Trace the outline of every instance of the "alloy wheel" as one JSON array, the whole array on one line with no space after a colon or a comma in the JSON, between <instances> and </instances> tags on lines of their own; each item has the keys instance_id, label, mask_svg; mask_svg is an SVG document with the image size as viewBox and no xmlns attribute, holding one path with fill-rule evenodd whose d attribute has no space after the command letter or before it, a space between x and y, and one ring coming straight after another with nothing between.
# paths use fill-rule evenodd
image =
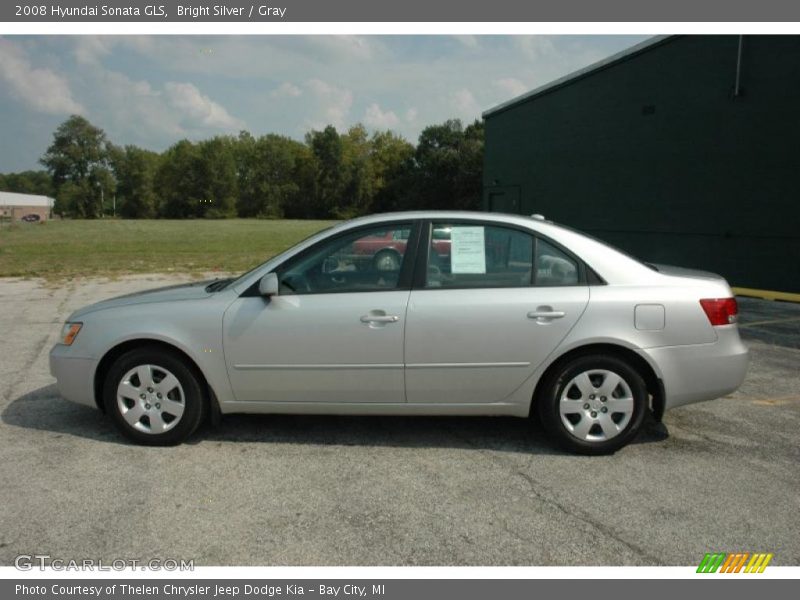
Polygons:
<instances>
[{"instance_id":1,"label":"alloy wheel","mask_svg":"<svg viewBox=\"0 0 800 600\"><path fill-rule=\"evenodd\" d=\"M173 373L163 367L150 364L143 364L130 369L122 378L117 389L117 404L121 415L128 424L137 430L149 434L161 434L174 428L180 421L186 406L186 396L179 380Z\"/></svg>"},{"instance_id":2,"label":"alloy wheel","mask_svg":"<svg viewBox=\"0 0 800 600\"><path fill-rule=\"evenodd\" d=\"M630 385L618 374L606 369L595 369L582 372L569 381L562 391L559 401L559 411L562 422L571 435L583 441L592 442L601 442L609 440L622 433L630 422L634 411L634 398Z\"/></svg>"}]
</instances>

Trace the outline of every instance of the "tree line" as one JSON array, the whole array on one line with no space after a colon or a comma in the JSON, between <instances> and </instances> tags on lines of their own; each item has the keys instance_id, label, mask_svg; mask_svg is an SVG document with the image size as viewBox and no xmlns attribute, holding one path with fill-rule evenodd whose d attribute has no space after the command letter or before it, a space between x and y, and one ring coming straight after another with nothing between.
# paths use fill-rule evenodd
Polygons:
<instances>
[{"instance_id":1,"label":"tree line","mask_svg":"<svg viewBox=\"0 0 800 600\"><path fill-rule=\"evenodd\" d=\"M219 218L236 217L342 219L370 213L414 209L479 209L482 200L483 122L477 121L465 127L458 118L424 128L415 146L391 131L368 132L361 124L340 132L333 126L307 132L303 142L272 133L257 137L244 130L237 136L218 136L200 141L180 140L161 154L132 145L118 146L109 141L104 131L80 116L71 116L55 130L52 142L40 160L45 170L0 175L0 190L48 195L55 198L54 213L73 218L94 218L114 214L127 218Z\"/></svg>"}]
</instances>

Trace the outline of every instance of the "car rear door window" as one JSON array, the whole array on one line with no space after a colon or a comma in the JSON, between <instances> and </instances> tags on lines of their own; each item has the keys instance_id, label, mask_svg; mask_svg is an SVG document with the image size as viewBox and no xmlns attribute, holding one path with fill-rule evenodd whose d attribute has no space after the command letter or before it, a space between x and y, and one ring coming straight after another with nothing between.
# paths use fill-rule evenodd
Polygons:
<instances>
[{"instance_id":1,"label":"car rear door window","mask_svg":"<svg viewBox=\"0 0 800 600\"><path fill-rule=\"evenodd\" d=\"M433 223L428 248L428 263L425 288L464 288L521 287L531 285L534 239L532 235L516 229L499 226L465 223Z\"/></svg>"}]
</instances>

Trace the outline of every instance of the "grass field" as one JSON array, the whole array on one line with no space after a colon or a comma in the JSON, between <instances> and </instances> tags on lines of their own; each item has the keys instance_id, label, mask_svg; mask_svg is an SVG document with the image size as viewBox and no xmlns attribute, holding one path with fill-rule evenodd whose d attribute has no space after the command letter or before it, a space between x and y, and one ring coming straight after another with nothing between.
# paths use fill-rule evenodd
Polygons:
<instances>
[{"instance_id":1,"label":"grass field","mask_svg":"<svg viewBox=\"0 0 800 600\"><path fill-rule=\"evenodd\" d=\"M112 276L128 273L165 273L174 272L197 273L209 271L234 272L245 271L313 233L334 223L329 221L269 220L244 219L222 220L107 220L55 220L40 224L22 223L14 226L4 223L0 226L0 276L42 277L53 280L81 276L104 275Z\"/></svg>"}]
</instances>

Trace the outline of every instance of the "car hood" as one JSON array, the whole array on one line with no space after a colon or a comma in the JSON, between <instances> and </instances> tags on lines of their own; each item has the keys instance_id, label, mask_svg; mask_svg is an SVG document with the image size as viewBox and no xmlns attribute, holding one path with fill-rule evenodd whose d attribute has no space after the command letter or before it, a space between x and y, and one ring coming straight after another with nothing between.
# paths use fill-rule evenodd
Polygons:
<instances>
[{"instance_id":1,"label":"car hood","mask_svg":"<svg viewBox=\"0 0 800 600\"><path fill-rule=\"evenodd\" d=\"M101 301L79 309L70 315L69 320L77 320L84 315L100 310L138 304L203 299L211 296L213 292L207 292L205 288L214 280L206 280L197 282L167 286L128 294Z\"/></svg>"}]
</instances>

